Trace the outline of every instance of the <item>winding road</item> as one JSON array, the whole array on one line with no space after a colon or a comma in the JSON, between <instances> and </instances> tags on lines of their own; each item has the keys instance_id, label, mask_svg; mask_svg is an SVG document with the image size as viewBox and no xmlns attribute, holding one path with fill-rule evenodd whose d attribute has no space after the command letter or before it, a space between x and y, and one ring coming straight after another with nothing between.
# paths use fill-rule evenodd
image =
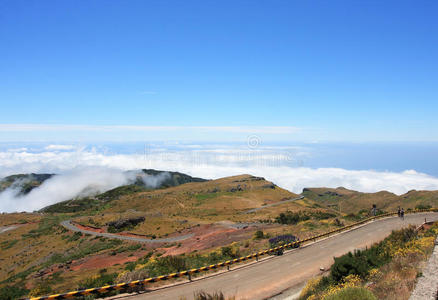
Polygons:
<instances>
[{"instance_id":1,"label":"winding road","mask_svg":"<svg viewBox=\"0 0 438 300\"><path fill-rule=\"evenodd\" d=\"M5 233L3 232L9 231L15 229L19 227L18 225L10 225L12 226L8 226L0 227L0 233Z\"/></svg>"},{"instance_id":2,"label":"winding road","mask_svg":"<svg viewBox=\"0 0 438 300\"><path fill-rule=\"evenodd\" d=\"M71 223L71 220L66 220L59 223L64 227L72 231L79 232L87 234L109 238L116 239L146 243L169 243L176 242L187 239L195 235L194 234L190 234L173 237L164 238L158 239L151 239L131 236L127 236L114 234L110 233L102 233L89 230L82 229L77 227Z\"/></svg>"},{"instance_id":3,"label":"winding road","mask_svg":"<svg viewBox=\"0 0 438 300\"><path fill-rule=\"evenodd\" d=\"M268 299L275 296L275 299L285 299L292 293L298 292L305 282L310 278L321 273L320 268L328 269L333 262L333 257L342 255L355 249L364 248L382 240L393 230L408 226L410 224L419 225L426 221L438 221L438 213L417 213L419 214L406 215L404 220L394 217L390 217L368 223L346 232L335 235L311 244L305 245L301 248L288 251L282 256L271 256L259 262L233 268L229 271L224 271L202 278L196 279L192 282L186 282L137 295L120 295L111 298L114 299L121 298L126 300L167 299L193 299L194 292L202 290L211 293L217 291L222 291L226 297L234 296L238 299Z\"/></svg>"}]
</instances>

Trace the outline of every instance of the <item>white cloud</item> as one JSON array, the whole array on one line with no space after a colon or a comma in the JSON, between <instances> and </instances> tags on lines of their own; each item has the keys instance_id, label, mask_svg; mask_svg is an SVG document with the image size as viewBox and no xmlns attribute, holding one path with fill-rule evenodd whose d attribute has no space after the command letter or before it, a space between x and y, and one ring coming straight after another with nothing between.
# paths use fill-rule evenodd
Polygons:
<instances>
[{"instance_id":1,"label":"white cloud","mask_svg":"<svg viewBox=\"0 0 438 300\"><path fill-rule=\"evenodd\" d=\"M136 174L128 174L115 169L105 168L88 167L75 169L60 175L55 176L47 180L39 187L34 189L29 193L22 196L18 195L18 187L9 188L0 194L0 212L29 211L37 210L49 205L62 201L72 199L79 196L86 196L111 189L129 182Z\"/></svg>"},{"instance_id":2,"label":"white cloud","mask_svg":"<svg viewBox=\"0 0 438 300\"><path fill-rule=\"evenodd\" d=\"M20 147L22 148L11 148L6 151L10 152L24 152L28 150L28 148L24 147Z\"/></svg>"},{"instance_id":3,"label":"white cloud","mask_svg":"<svg viewBox=\"0 0 438 300\"><path fill-rule=\"evenodd\" d=\"M51 144L53 145L49 145L44 148L46 150L70 150L75 149L75 146L71 145L65 145Z\"/></svg>"},{"instance_id":4,"label":"white cloud","mask_svg":"<svg viewBox=\"0 0 438 300\"><path fill-rule=\"evenodd\" d=\"M53 203L75 197L90 185L96 190L104 190L124 183L127 179L123 176L121 171L148 168L182 172L193 176L213 179L228 176L246 173L264 177L282 187L296 193L301 193L304 187L343 187L364 192L373 192L385 190L398 194L402 194L412 189L423 190L438 190L438 178L412 170L407 170L403 172L383 172L371 170L349 170L338 168L309 168L291 164L290 155L282 149L276 152L274 148L254 151L248 150L231 151L228 147L211 152L200 151L185 146L182 150L151 151L145 154L109 154L100 152L94 149L81 149L69 151L46 151L34 153L26 151L18 152L0 152L0 177L18 173L40 173L45 172L63 174L50 180L45 184L17 202L11 198L11 191L0 194L0 209L17 210L34 210Z\"/></svg>"}]
</instances>

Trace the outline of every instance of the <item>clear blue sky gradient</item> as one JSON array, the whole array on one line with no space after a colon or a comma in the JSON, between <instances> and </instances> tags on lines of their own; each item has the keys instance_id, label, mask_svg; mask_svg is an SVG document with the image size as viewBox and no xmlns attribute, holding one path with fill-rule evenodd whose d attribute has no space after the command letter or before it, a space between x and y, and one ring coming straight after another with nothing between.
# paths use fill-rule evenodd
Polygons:
<instances>
[{"instance_id":1,"label":"clear blue sky gradient","mask_svg":"<svg viewBox=\"0 0 438 300\"><path fill-rule=\"evenodd\" d=\"M437 141L438 119L438 1L29 1L4 1L0 2L0 123L183 126L293 126L314 132L318 139L339 140Z\"/></svg>"}]
</instances>

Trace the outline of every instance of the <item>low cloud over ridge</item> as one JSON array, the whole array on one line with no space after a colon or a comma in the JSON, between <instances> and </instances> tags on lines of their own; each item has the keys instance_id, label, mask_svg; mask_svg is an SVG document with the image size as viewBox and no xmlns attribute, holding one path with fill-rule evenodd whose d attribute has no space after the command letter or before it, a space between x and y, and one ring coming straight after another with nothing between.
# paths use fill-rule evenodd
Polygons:
<instances>
[{"instance_id":1,"label":"low cloud over ridge","mask_svg":"<svg viewBox=\"0 0 438 300\"><path fill-rule=\"evenodd\" d=\"M194 176L212 179L244 173L262 176L284 188L296 193L301 193L304 187L342 187L364 192L376 192L384 189L399 195L413 189L422 190L438 190L438 178L412 170L401 172L385 172L369 170L348 170L340 168L311 168L299 166L291 166L287 164L288 156L284 154L273 154L272 149L252 151L250 156L244 157L241 152L235 152L228 149L219 149L213 152L201 151L188 147L184 150L170 151L164 149L150 151L147 155L143 154L109 154L93 149L82 148L72 151L48 151L30 152L26 150L12 152L8 151L0 152L0 177L18 173L56 173L61 175L48 180L42 186L23 197L16 197L13 191L6 191L0 194L0 211L32 211L57 202L70 199L78 196L85 191L104 191L122 184L126 184L130 179L123 171L147 168L182 172ZM155 178L149 183L154 184Z\"/></svg>"}]
</instances>

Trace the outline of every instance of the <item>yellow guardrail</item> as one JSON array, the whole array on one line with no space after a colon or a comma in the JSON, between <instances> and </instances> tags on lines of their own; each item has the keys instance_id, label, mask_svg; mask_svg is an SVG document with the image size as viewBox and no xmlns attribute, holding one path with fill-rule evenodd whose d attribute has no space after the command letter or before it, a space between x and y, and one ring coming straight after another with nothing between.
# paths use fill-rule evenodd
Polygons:
<instances>
[{"instance_id":1,"label":"yellow guardrail","mask_svg":"<svg viewBox=\"0 0 438 300\"><path fill-rule=\"evenodd\" d=\"M280 251L285 249L294 247L310 241L315 241L322 238L327 237L333 234L341 232L373 220L395 215L397 215L397 212L393 212L371 217L349 225L333 230L298 241L289 243L284 245L257 252L246 256L203 267L155 277L123 283L75 291L59 294L30 298L26 300L66 299L69 299L80 296L104 294L111 291L121 291L147 284L171 279L180 277L187 276L191 279L191 275L194 274L216 269L238 263L255 258L257 259L262 256ZM407 211L406 214L426 212L438 212L438 208L431 209L426 209L410 211Z\"/></svg>"}]
</instances>

